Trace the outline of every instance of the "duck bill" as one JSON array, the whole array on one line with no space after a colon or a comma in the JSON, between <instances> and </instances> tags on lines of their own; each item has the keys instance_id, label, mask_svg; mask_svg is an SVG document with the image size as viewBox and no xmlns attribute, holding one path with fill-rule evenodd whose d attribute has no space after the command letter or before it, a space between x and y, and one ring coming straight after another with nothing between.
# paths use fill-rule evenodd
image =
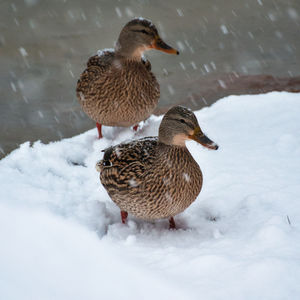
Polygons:
<instances>
[{"instance_id":1,"label":"duck bill","mask_svg":"<svg viewBox=\"0 0 300 300\"><path fill-rule=\"evenodd\" d=\"M158 50L162 51L169 54L174 54L179 55L179 52L175 49L166 44L160 37L157 37L154 41L152 45L152 48Z\"/></svg>"},{"instance_id":2,"label":"duck bill","mask_svg":"<svg viewBox=\"0 0 300 300\"><path fill-rule=\"evenodd\" d=\"M201 132L200 127L199 130L196 129L193 134L189 136L189 138L199 143L203 146L210 149L215 150L217 150L219 148L217 144L208 138L205 134Z\"/></svg>"}]
</instances>

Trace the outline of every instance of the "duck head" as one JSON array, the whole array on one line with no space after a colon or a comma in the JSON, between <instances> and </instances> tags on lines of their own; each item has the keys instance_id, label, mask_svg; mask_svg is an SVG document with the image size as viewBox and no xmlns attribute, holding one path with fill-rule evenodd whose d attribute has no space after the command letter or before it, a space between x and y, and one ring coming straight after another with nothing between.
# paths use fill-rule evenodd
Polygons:
<instances>
[{"instance_id":1,"label":"duck head","mask_svg":"<svg viewBox=\"0 0 300 300\"><path fill-rule=\"evenodd\" d=\"M140 60L143 53L145 51L153 49L159 50L171 54L180 54L177 50L173 48L168 45L161 39L155 26L151 21L141 18L135 18L126 24L122 30L119 36L118 40L116 44L116 52L121 55L130 58Z\"/></svg>"},{"instance_id":2,"label":"duck head","mask_svg":"<svg viewBox=\"0 0 300 300\"><path fill-rule=\"evenodd\" d=\"M188 140L193 140L210 149L216 150L218 149L218 145L208 138L202 131L198 123L197 119L195 115L190 109L180 106L175 106L168 111L163 118L159 130L159 141L166 144L170 145L181 146L185 147L185 142Z\"/></svg>"}]
</instances>

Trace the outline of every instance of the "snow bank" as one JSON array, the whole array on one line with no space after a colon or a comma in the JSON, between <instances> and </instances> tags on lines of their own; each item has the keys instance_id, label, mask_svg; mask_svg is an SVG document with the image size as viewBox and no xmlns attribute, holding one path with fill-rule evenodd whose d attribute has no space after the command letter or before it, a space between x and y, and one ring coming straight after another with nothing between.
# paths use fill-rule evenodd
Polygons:
<instances>
[{"instance_id":1,"label":"snow bank","mask_svg":"<svg viewBox=\"0 0 300 300\"><path fill-rule=\"evenodd\" d=\"M135 136L131 129L104 128L104 139L97 140L96 128L76 137L45 145L39 142L32 144L26 143L0 161L0 299L122 299L298 299L300 295L300 204L299 199L300 183L300 94L272 93L265 95L243 96L230 96L219 101L211 107L203 109L196 114L203 131L220 146L219 151L210 151L193 142L188 143L189 149L201 167L204 177L204 185L201 193L193 205L175 219L180 230L169 232L167 220L147 222L130 217L127 226L120 223L119 210L110 200L100 182L94 164L103 156L102 149L125 140L150 135L156 135L161 118L152 116Z\"/></svg>"}]
</instances>

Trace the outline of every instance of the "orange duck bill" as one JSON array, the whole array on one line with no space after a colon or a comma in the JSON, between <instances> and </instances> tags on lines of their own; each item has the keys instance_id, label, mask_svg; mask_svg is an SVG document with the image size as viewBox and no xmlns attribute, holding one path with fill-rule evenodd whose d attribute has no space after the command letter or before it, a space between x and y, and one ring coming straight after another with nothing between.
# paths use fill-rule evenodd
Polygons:
<instances>
[{"instance_id":1,"label":"orange duck bill","mask_svg":"<svg viewBox=\"0 0 300 300\"><path fill-rule=\"evenodd\" d=\"M179 55L179 51L178 51L175 49L166 44L158 35L153 42L151 48L159 50L165 52L169 54L174 54Z\"/></svg>"},{"instance_id":2,"label":"orange duck bill","mask_svg":"<svg viewBox=\"0 0 300 300\"><path fill-rule=\"evenodd\" d=\"M213 150L217 150L219 147L216 143L211 140L201 131L200 127L197 127L194 131L194 133L190 135L189 134L189 138L199 143L205 147Z\"/></svg>"}]
</instances>

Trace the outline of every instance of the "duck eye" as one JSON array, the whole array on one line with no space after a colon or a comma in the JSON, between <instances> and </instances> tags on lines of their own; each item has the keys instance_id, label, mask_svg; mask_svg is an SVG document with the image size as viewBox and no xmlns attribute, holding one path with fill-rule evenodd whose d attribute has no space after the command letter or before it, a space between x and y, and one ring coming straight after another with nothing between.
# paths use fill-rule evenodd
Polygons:
<instances>
[{"instance_id":1,"label":"duck eye","mask_svg":"<svg viewBox=\"0 0 300 300\"><path fill-rule=\"evenodd\" d=\"M103 164L105 166L111 166L112 165L110 161L104 161Z\"/></svg>"},{"instance_id":2,"label":"duck eye","mask_svg":"<svg viewBox=\"0 0 300 300\"><path fill-rule=\"evenodd\" d=\"M185 120L184 119L180 119L181 124L182 123L185 123Z\"/></svg>"},{"instance_id":3,"label":"duck eye","mask_svg":"<svg viewBox=\"0 0 300 300\"><path fill-rule=\"evenodd\" d=\"M149 33L147 31L143 29L144 30L139 31L141 32L148 35Z\"/></svg>"}]
</instances>

